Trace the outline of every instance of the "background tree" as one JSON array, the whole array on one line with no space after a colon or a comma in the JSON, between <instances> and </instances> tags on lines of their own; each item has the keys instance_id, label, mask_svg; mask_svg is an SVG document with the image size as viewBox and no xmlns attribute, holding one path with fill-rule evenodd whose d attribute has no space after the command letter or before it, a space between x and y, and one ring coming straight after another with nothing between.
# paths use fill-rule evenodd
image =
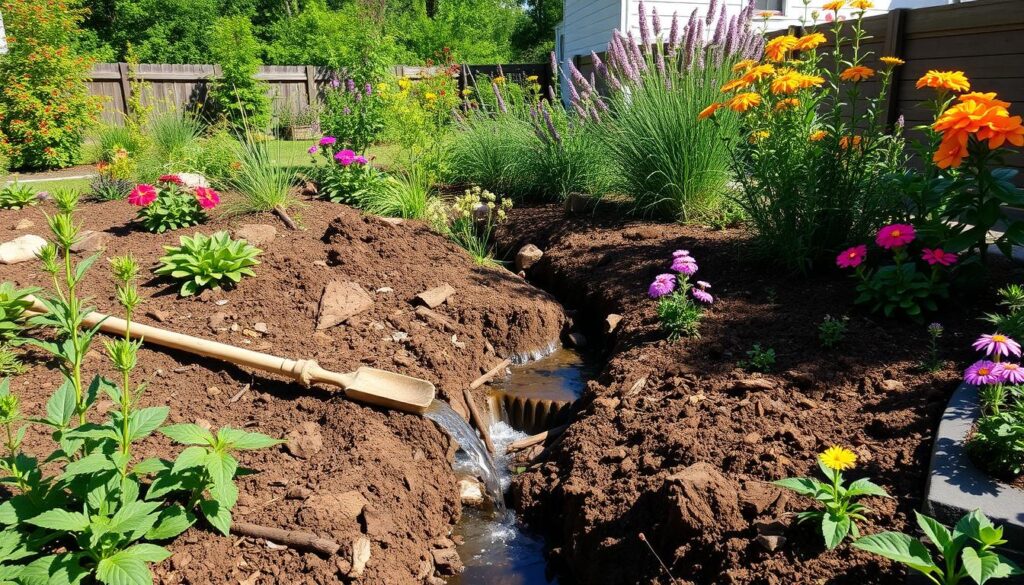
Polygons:
<instances>
[{"instance_id":1,"label":"background tree","mask_svg":"<svg viewBox=\"0 0 1024 585\"><path fill-rule=\"evenodd\" d=\"M249 128L255 130L266 129L270 120L270 103L267 83L254 79L261 64L260 54L261 48L253 33L253 28L250 19L240 16L218 18L211 28L209 38L210 58L221 67L221 75L212 85L211 101L215 103L217 113L223 116L237 129Z\"/></svg>"}]
</instances>

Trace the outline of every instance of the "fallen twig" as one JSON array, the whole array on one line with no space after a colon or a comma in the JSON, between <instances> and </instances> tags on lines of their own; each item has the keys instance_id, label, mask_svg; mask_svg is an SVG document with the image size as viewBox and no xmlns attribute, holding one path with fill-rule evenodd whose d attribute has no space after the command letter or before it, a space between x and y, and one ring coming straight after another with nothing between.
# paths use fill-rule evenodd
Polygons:
<instances>
[{"instance_id":1,"label":"fallen twig","mask_svg":"<svg viewBox=\"0 0 1024 585\"><path fill-rule=\"evenodd\" d=\"M475 380L470 384L469 389L475 389L479 387L490 380L505 369L512 363L512 359L505 359L505 360Z\"/></svg>"},{"instance_id":2,"label":"fallen twig","mask_svg":"<svg viewBox=\"0 0 1024 585\"><path fill-rule=\"evenodd\" d=\"M517 441L511 442L506 448L506 452L510 453L522 450L543 442L550 438L553 439L557 437L566 430L568 425L561 425Z\"/></svg>"},{"instance_id":3,"label":"fallen twig","mask_svg":"<svg viewBox=\"0 0 1024 585\"><path fill-rule=\"evenodd\" d=\"M234 403L241 399L241 398L250 388L250 384L245 384L240 390L229 399L229 402Z\"/></svg>"},{"instance_id":4,"label":"fallen twig","mask_svg":"<svg viewBox=\"0 0 1024 585\"><path fill-rule=\"evenodd\" d=\"M293 219L289 216L286 210L282 206L278 205L273 208L274 213L278 216L287 227L292 230L298 230L297 226Z\"/></svg>"},{"instance_id":5,"label":"fallen twig","mask_svg":"<svg viewBox=\"0 0 1024 585\"><path fill-rule=\"evenodd\" d=\"M333 540L320 537L312 533L302 531L288 530L235 521L231 525L231 532L237 535L264 539L296 549L311 551L327 555L335 555L342 546Z\"/></svg>"},{"instance_id":6,"label":"fallen twig","mask_svg":"<svg viewBox=\"0 0 1024 585\"><path fill-rule=\"evenodd\" d=\"M471 421L479 432L488 451L491 455L495 455L495 449L489 434L488 427L485 420L482 416L474 401L470 389L464 389L464 395L470 414Z\"/></svg>"}]
</instances>

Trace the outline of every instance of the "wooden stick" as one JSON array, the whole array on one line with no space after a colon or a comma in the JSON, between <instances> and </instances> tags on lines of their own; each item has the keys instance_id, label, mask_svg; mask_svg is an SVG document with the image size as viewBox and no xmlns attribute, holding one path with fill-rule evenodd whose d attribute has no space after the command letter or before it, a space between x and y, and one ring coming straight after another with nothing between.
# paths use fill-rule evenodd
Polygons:
<instances>
[{"instance_id":1,"label":"wooden stick","mask_svg":"<svg viewBox=\"0 0 1024 585\"><path fill-rule=\"evenodd\" d=\"M488 430L486 420L482 416L474 401L471 390L467 388L464 391L464 395L470 414L471 421L479 432L488 451L491 455L495 455L495 449Z\"/></svg>"},{"instance_id":2,"label":"wooden stick","mask_svg":"<svg viewBox=\"0 0 1024 585\"><path fill-rule=\"evenodd\" d=\"M287 530L248 523L233 521L231 525L230 531L237 535L264 539L288 546L295 549L312 551L326 555L335 555L342 546L336 542L305 531Z\"/></svg>"},{"instance_id":3,"label":"wooden stick","mask_svg":"<svg viewBox=\"0 0 1024 585\"><path fill-rule=\"evenodd\" d=\"M493 378L499 373L509 366L513 362L510 358L505 360L475 380L470 384L469 389L473 390L479 387Z\"/></svg>"},{"instance_id":4,"label":"wooden stick","mask_svg":"<svg viewBox=\"0 0 1024 585\"><path fill-rule=\"evenodd\" d=\"M293 220L287 213L285 209L281 205L276 205L273 210L288 228L294 231L298 229L297 226Z\"/></svg>"},{"instance_id":5,"label":"wooden stick","mask_svg":"<svg viewBox=\"0 0 1024 585\"><path fill-rule=\"evenodd\" d=\"M545 441L550 438L555 438L565 431L568 425L562 425L525 438L511 443L506 447L506 452L510 453L528 448Z\"/></svg>"},{"instance_id":6,"label":"wooden stick","mask_svg":"<svg viewBox=\"0 0 1024 585\"><path fill-rule=\"evenodd\" d=\"M232 403L238 402L241 398L250 388L250 384L247 383L235 394L228 401Z\"/></svg>"}]
</instances>

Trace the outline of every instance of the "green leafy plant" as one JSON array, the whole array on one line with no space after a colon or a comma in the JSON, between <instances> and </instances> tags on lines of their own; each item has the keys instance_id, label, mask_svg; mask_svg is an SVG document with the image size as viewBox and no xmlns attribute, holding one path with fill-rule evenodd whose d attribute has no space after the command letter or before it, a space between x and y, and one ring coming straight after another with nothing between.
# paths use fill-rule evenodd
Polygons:
<instances>
[{"instance_id":1,"label":"green leafy plant","mask_svg":"<svg viewBox=\"0 0 1024 585\"><path fill-rule=\"evenodd\" d=\"M135 186L133 182L127 179L122 179L114 178L104 174L100 174L97 178L93 180L90 186L90 193L91 197L99 201L109 201L122 200L126 198Z\"/></svg>"},{"instance_id":2,"label":"green leafy plant","mask_svg":"<svg viewBox=\"0 0 1024 585\"><path fill-rule=\"evenodd\" d=\"M439 202L431 173L419 160L412 162L407 170L398 172L386 178L381 188L367 192L363 198L362 206L366 211L378 215L411 219L426 219L432 207Z\"/></svg>"},{"instance_id":3,"label":"green leafy plant","mask_svg":"<svg viewBox=\"0 0 1024 585\"><path fill-rule=\"evenodd\" d=\"M309 149L316 165L313 172L317 180L320 197L333 202L359 206L366 198L371 197L384 184L384 176L370 164L366 157L358 154L354 150L339 148L338 139L332 136L326 136ZM323 164L316 164L318 158Z\"/></svg>"},{"instance_id":4,"label":"green leafy plant","mask_svg":"<svg viewBox=\"0 0 1024 585\"><path fill-rule=\"evenodd\" d=\"M18 289L11 282L1 282L0 287L0 346L17 342L24 326L25 312L33 303L26 297L37 292L35 288Z\"/></svg>"},{"instance_id":5,"label":"green leafy plant","mask_svg":"<svg viewBox=\"0 0 1024 585\"><path fill-rule=\"evenodd\" d=\"M20 209L30 206L35 205L38 201L36 193L32 188L24 184L14 182L0 189L0 209Z\"/></svg>"},{"instance_id":6,"label":"green leafy plant","mask_svg":"<svg viewBox=\"0 0 1024 585\"><path fill-rule=\"evenodd\" d=\"M978 509L961 518L952 531L934 519L916 512L917 523L928 540L941 556L941 561L937 563L925 543L903 533L889 532L864 536L853 543L854 547L902 564L924 575L935 585L955 585L967 579L979 585L983 585L989 581L1024 574L1012 561L995 552L995 548L1005 543L1002 527L997 527Z\"/></svg>"},{"instance_id":7,"label":"green leafy plant","mask_svg":"<svg viewBox=\"0 0 1024 585\"><path fill-rule=\"evenodd\" d=\"M191 237L180 236L180 246L164 246L166 254L160 259L161 265L154 272L161 276L168 276L177 281L181 281L180 296L191 296L204 289L220 286L228 286L240 282L244 276L256 276L251 267L260 263L256 258L262 251L250 245L244 240L232 240L225 230L209 236L198 233Z\"/></svg>"},{"instance_id":8,"label":"green leafy plant","mask_svg":"<svg viewBox=\"0 0 1024 585\"><path fill-rule=\"evenodd\" d=\"M227 182L230 188L241 195L241 199L237 199L226 206L228 215L238 215L263 212L287 213L289 209L298 205L296 198L292 195L291 188L295 178L295 172L289 168L276 164L273 158L270 145L267 141L247 140L238 145L236 149L239 166L238 170Z\"/></svg>"},{"instance_id":9,"label":"green leafy plant","mask_svg":"<svg viewBox=\"0 0 1024 585\"><path fill-rule=\"evenodd\" d=\"M837 347L843 340L847 331L848 317L836 318L830 315L826 315L823 321L818 325L819 339L820 343L824 348L831 349Z\"/></svg>"},{"instance_id":10,"label":"green leafy plant","mask_svg":"<svg viewBox=\"0 0 1024 585\"><path fill-rule=\"evenodd\" d=\"M209 49L213 61L221 66L221 75L212 85L211 100L216 106L217 113L223 116L236 128L254 128L265 132L270 122L270 102L267 83L255 78L261 64L260 55L263 49L254 34L251 19L240 15L219 17L209 29Z\"/></svg>"},{"instance_id":11,"label":"green leafy plant","mask_svg":"<svg viewBox=\"0 0 1024 585\"><path fill-rule=\"evenodd\" d=\"M943 326L936 321L928 325L927 330L929 338L927 357L921 362L921 368L928 372L934 372L939 371L942 367L942 362L939 352L939 340L942 336L944 332Z\"/></svg>"},{"instance_id":12,"label":"green leafy plant","mask_svg":"<svg viewBox=\"0 0 1024 585\"><path fill-rule=\"evenodd\" d=\"M377 138L384 127L382 112L383 102L370 83L358 83L350 78L344 81L335 77L323 93L323 109L320 116L321 128L325 135L336 137L341 145L357 152L364 152Z\"/></svg>"},{"instance_id":13,"label":"green leafy plant","mask_svg":"<svg viewBox=\"0 0 1024 585\"><path fill-rule=\"evenodd\" d=\"M0 345L0 376L8 376L21 374L25 371L25 367L15 353L10 348Z\"/></svg>"},{"instance_id":14,"label":"green leafy plant","mask_svg":"<svg viewBox=\"0 0 1024 585\"><path fill-rule=\"evenodd\" d=\"M675 340L682 336L699 337L699 326L704 314L704 310L697 301L706 305L712 304L715 300L707 290L712 285L703 281L691 282L691 278L699 269L695 260L687 250L678 250L673 253L671 268L675 273L659 274L648 288L648 295L658 301L657 312L662 330L668 333L670 340Z\"/></svg>"},{"instance_id":15,"label":"green leafy plant","mask_svg":"<svg viewBox=\"0 0 1024 585\"><path fill-rule=\"evenodd\" d=\"M1012 386L1004 390L1008 395L1006 404L996 412L978 418L974 431L968 441L967 446L978 466L1000 477L1014 477L1024 474L1024 389L1020 386Z\"/></svg>"},{"instance_id":16,"label":"green leafy plant","mask_svg":"<svg viewBox=\"0 0 1024 585\"><path fill-rule=\"evenodd\" d=\"M1004 332L1011 337L1018 338L1024 334L1024 286L1016 284L1011 284L998 290L999 303L1004 312L985 314L985 320L993 325L995 330Z\"/></svg>"},{"instance_id":17,"label":"green leafy plant","mask_svg":"<svg viewBox=\"0 0 1024 585\"><path fill-rule=\"evenodd\" d=\"M852 468L856 461L856 455L847 449L834 445L818 456L817 463L828 481L824 482L812 477L788 478L772 482L776 485L793 491L803 496L815 499L823 508L803 511L798 516L798 522L813 521L818 522L826 545L829 549L835 549L850 533L855 538L860 537L857 522L866 520L864 514L871 509L856 501L861 498L870 496L889 497L885 490L864 477L845 486L842 471Z\"/></svg>"},{"instance_id":18,"label":"green leafy plant","mask_svg":"<svg viewBox=\"0 0 1024 585\"><path fill-rule=\"evenodd\" d=\"M751 349L746 352L747 359L738 362L739 366L749 371L758 372L768 372L775 368L776 360L776 354L773 348L763 348L759 343L755 343Z\"/></svg>"},{"instance_id":19,"label":"green leafy plant","mask_svg":"<svg viewBox=\"0 0 1024 585\"><path fill-rule=\"evenodd\" d=\"M139 184L130 192L127 199L129 204L140 207L136 216L146 230L157 233L198 225L207 221L207 210L213 209L220 204L220 193L208 187L198 187L193 190L186 189L183 185L181 179L175 175L163 175L158 185Z\"/></svg>"}]
</instances>

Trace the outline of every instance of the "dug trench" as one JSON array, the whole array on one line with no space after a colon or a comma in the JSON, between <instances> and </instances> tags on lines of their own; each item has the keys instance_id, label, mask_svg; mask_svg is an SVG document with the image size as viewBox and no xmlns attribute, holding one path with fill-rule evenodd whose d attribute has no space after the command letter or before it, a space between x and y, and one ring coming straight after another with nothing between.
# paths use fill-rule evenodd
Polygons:
<instances>
[{"instance_id":1,"label":"dug trench","mask_svg":"<svg viewBox=\"0 0 1024 585\"><path fill-rule=\"evenodd\" d=\"M418 223L383 220L331 203L309 201L297 216L303 229L289 232L273 217L214 218L204 226L158 235L142 232L132 222L135 210L124 202L83 203L77 215L86 231L79 259L99 248L104 258L131 252L146 271L157 265L164 246L177 244L178 235L228 230L264 249L254 277L244 279L237 287L183 299L169 281L152 278L143 282L140 322L286 357L315 359L325 368L341 372L368 365L426 379L436 384L439 397L465 416L464 388L506 357L548 347L561 333L566 316L554 298L506 270L476 266L462 250ZM360 583L389 584L436 583L460 566L451 533L461 514L460 498L450 464L456 448L451 439L425 418L350 402L328 388L311 388L216 361L143 346L135 378L149 384L140 406L169 405L169 423L193 422L262 432L289 441L280 447L240 454L241 464L254 472L238 478L240 495L234 519L270 527L310 532L339 544L336 554L324 555L282 547L260 539L219 536L205 526L194 527L170 544L171 558L153 569L158 583ZM21 397L25 416L43 416L47 399L61 381L54 363L37 350L22 352L29 371L13 379L11 389ZM46 236L46 214L55 212L49 202L25 210L0 212L0 233L4 241L29 233ZM100 312L117 313L113 285L103 260L95 264L81 290ZM21 286L49 287L36 262L0 266L0 279ZM324 291L333 283L345 283L343 290L362 289L330 305L335 315L353 313L339 324L317 330ZM142 441L136 453L172 459L181 449L158 435ZM446 284L452 288L446 301L425 312L415 298L422 292ZM53 444L38 426L27 436L25 451L44 457ZM85 361L85 372L114 375L98 343ZM95 420L114 405L101 399L91 414Z\"/></svg>"},{"instance_id":2,"label":"dug trench","mask_svg":"<svg viewBox=\"0 0 1024 585\"><path fill-rule=\"evenodd\" d=\"M550 563L570 582L598 585L636 583L745 584L890 584L904 581L903 568L845 545L826 551L817 526L796 524L795 514L811 504L770 484L775 479L816 474L816 453L834 444L849 446L859 457L850 478L869 477L884 487L893 498L872 498L864 531L913 531L913 511L920 509L935 428L960 375L955 364L969 361L971 354L960 350L986 326L978 317L995 305L990 292L950 301L938 318L947 332L940 341L942 368L928 373L920 365L928 350L927 324L880 319L853 308L853 283L831 272L805 278L782 274L750 252L757 245L743 229L719 230L630 219L628 211L608 205L582 215L569 215L561 205L517 207L496 237L508 259L529 243L544 253L525 273L530 282L556 295L577 322L605 328L606 333L589 341L603 356L604 368L576 403L568 428L540 457L519 463L525 470L513 479L509 501L548 540ZM703 320L700 337L669 341L659 327L654 302L647 297L647 287L657 274L668 272L673 250L688 249L701 267L696 277L710 282L716 299ZM738 365L755 343L776 351L776 365L766 374L749 373ZM837 349L823 348L817 327L827 315L849 318L845 337ZM1020 278L1020 269L1004 263L994 267L984 292ZM641 537L641 532L672 573L667 576Z\"/></svg>"}]
</instances>

